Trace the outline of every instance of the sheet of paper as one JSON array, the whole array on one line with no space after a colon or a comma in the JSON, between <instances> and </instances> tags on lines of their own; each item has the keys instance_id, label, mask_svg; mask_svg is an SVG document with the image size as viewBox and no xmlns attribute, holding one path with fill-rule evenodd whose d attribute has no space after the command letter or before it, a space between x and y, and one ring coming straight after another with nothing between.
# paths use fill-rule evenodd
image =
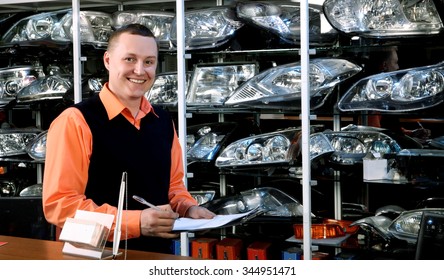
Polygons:
<instances>
[{"instance_id":1,"label":"sheet of paper","mask_svg":"<svg viewBox=\"0 0 444 280\"><path fill-rule=\"evenodd\" d=\"M215 228L220 227L238 219L242 218L250 214L256 210L251 211L239 214L222 215L218 215L211 219L200 219L184 218L180 218L176 220L173 227L173 231L194 231Z\"/></svg>"}]
</instances>

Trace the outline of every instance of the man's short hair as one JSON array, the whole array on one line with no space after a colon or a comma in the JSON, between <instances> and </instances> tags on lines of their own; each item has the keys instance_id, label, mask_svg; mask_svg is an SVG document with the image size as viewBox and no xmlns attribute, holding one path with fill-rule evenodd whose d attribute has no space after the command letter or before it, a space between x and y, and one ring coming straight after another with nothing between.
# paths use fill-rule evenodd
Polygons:
<instances>
[{"instance_id":1,"label":"man's short hair","mask_svg":"<svg viewBox=\"0 0 444 280\"><path fill-rule=\"evenodd\" d=\"M143 25L139 24L129 24L121 27L112 32L108 40L108 45L107 49L109 50L113 47L114 43L115 40L122 34L126 33L134 35L138 35L146 37L151 37L155 39L155 36L149 28Z\"/></svg>"}]
</instances>

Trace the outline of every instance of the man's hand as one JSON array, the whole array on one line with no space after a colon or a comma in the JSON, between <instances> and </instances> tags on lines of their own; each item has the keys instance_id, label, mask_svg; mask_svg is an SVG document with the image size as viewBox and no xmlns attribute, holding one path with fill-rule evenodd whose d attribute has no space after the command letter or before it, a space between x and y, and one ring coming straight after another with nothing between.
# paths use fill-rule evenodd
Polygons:
<instances>
[{"instance_id":1,"label":"man's hand","mask_svg":"<svg viewBox=\"0 0 444 280\"><path fill-rule=\"evenodd\" d=\"M189 208L185 216L185 217L197 219L200 218L207 219L211 219L216 216L214 213L203 207L197 206L193 206Z\"/></svg>"},{"instance_id":2,"label":"man's hand","mask_svg":"<svg viewBox=\"0 0 444 280\"><path fill-rule=\"evenodd\" d=\"M179 233L171 233L175 220L180 216L177 213L173 212L169 205L162 205L158 207L160 207L163 211L159 211L151 208L144 209L141 214L141 235L146 236L168 238L177 238L179 235Z\"/></svg>"}]
</instances>

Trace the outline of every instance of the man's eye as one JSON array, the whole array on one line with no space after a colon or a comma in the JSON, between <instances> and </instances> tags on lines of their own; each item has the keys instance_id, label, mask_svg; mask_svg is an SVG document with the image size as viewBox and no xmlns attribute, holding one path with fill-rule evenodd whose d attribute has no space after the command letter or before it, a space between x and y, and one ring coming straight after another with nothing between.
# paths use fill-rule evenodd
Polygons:
<instances>
[{"instance_id":1,"label":"man's eye","mask_svg":"<svg viewBox=\"0 0 444 280\"><path fill-rule=\"evenodd\" d=\"M124 59L129 62L133 62L134 60L134 58L133 58L127 57L129 58Z\"/></svg>"}]
</instances>

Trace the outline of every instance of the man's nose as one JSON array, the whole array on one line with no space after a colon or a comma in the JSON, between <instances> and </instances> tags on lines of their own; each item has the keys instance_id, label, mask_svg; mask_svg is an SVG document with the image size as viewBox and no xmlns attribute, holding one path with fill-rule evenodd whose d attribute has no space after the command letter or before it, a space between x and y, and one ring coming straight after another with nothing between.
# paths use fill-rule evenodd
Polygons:
<instances>
[{"instance_id":1,"label":"man's nose","mask_svg":"<svg viewBox=\"0 0 444 280\"><path fill-rule=\"evenodd\" d=\"M143 62L137 62L134 66L134 72L135 74L140 75L144 73L144 66Z\"/></svg>"}]
</instances>

